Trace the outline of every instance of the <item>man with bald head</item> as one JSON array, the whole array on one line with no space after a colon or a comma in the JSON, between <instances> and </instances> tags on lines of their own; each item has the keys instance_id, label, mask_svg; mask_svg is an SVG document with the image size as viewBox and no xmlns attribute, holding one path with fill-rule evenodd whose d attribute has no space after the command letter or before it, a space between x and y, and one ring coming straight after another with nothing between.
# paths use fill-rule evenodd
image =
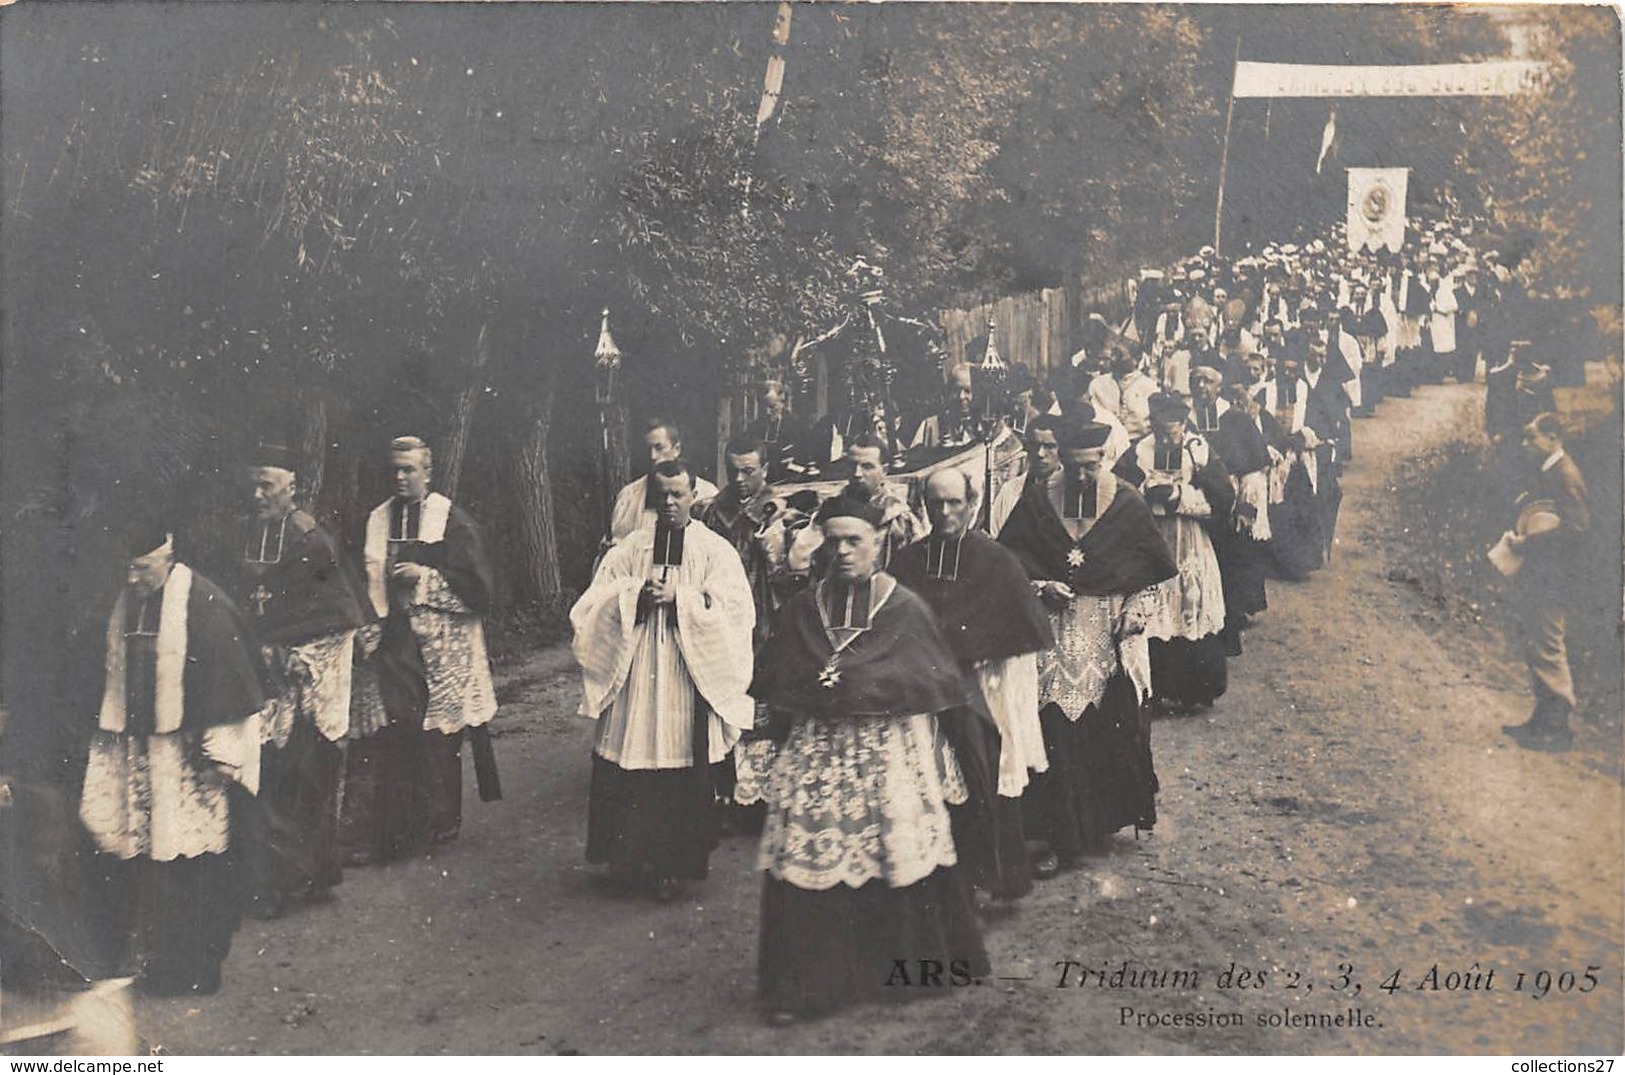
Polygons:
<instances>
[{"instance_id":1,"label":"man with bald head","mask_svg":"<svg viewBox=\"0 0 1625 1075\"><path fill-rule=\"evenodd\" d=\"M956 446L969 444L976 440L978 435L975 413L975 397L971 368L961 363L949 371L943 408L940 412L927 416L919 425L910 444L910 448Z\"/></svg>"},{"instance_id":2,"label":"man with bald head","mask_svg":"<svg viewBox=\"0 0 1625 1075\"><path fill-rule=\"evenodd\" d=\"M350 729L353 653L356 630L367 620L335 540L307 512L296 507L296 462L286 446L261 444L250 458L246 476L253 514L235 571L237 598L253 625L270 676L273 701L265 712L263 734L267 743L259 802L268 817L265 868L256 913L269 918L279 914L289 898L324 899L341 877L338 837L339 800L344 768L343 742Z\"/></svg>"},{"instance_id":3,"label":"man with bald head","mask_svg":"<svg viewBox=\"0 0 1625 1075\"><path fill-rule=\"evenodd\" d=\"M998 731L997 794L993 802L998 838L997 875L972 879L997 897L1016 898L1030 890L1030 876L1019 801L1032 773L1048 769L1038 714L1037 654L1054 646L1054 637L1048 618L1016 556L971 527L979 502L969 473L946 467L927 478L924 495L932 529L930 535L899 552L892 571L902 584L924 598L940 624L967 680L975 686Z\"/></svg>"}]
</instances>

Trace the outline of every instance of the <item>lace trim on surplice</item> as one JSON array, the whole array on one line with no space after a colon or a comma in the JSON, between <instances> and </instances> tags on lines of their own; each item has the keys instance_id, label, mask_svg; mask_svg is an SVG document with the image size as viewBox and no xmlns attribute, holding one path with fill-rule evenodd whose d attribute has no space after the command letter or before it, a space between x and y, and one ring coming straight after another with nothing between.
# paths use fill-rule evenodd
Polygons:
<instances>
[{"instance_id":1,"label":"lace trim on surplice","mask_svg":"<svg viewBox=\"0 0 1625 1075\"><path fill-rule=\"evenodd\" d=\"M878 878L891 887L906 887L957 861L947 807L965 802L967 793L961 768L931 715L922 714L900 718L876 717L841 720L807 717L796 724L770 773L763 795L768 807L758 864L776 878L804 889L820 891L844 884L855 888Z\"/></svg>"}]
</instances>

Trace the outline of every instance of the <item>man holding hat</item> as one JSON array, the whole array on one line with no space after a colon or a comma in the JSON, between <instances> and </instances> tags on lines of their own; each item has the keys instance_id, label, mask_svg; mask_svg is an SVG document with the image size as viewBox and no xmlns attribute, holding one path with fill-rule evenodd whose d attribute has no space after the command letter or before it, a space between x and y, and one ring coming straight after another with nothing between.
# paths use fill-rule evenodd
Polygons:
<instances>
[{"instance_id":1,"label":"man holding hat","mask_svg":"<svg viewBox=\"0 0 1625 1075\"><path fill-rule=\"evenodd\" d=\"M1577 599L1575 565L1585 562L1583 547L1590 527L1587 487L1578 468L1565 451L1562 423L1555 413L1543 413L1523 427L1522 446L1535 469L1531 481L1516 503L1517 521L1505 540L1522 562L1512 582L1523 625L1524 648L1535 706L1530 718L1522 724L1502 728L1523 746L1535 749L1566 750L1573 741L1568 717L1576 705L1573 678L1566 651L1566 616Z\"/></svg>"},{"instance_id":2,"label":"man holding hat","mask_svg":"<svg viewBox=\"0 0 1625 1075\"><path fill-rule=\"evenodd\" d=\"M1040 717L1049 772L1034 775L1022 803L1028 837L1043 842L1062 864L1073 863L1122 827L1150 828L1154 825L1157 782L1151 758L1149 700L1153 686L1145 630L1157 609L1156 586L1178 574L1174 561L1143 498L1101 465L1109 427L1059 419L1036 421L1028 433L1029 471L1022 496L999 535L999 542L1017 555L1049 613L1058 645L1039 657Z\"/></svg>"},{"instance_id":3,"label":"man holding hat","mask_svg":"<svg viewBox=\"0 0 1625 1075\"><path fill-rule=\"evenodd\" d=\"M145 991L161 995L214 992L246 898L241 816L259 782L260 736L257 717L264 700L257 666L248 648L249 629L225 592L175 558L172 535L157 521L138 526L128 535L125 580L107 624L104 689L81 797L80 818L106 861L116 920L113 932L129 942L126 956Z\"/></svg>"},{"instance_id":4,"label":"man holding hat","mask_svg":"<svg viewBox=\"0 0 1625 1075\"><path fill-rule=\"evenodd\" d=\"M1226 623L1223 580L1207 526L1226 527L1234 506L1234 491L1221 459L1203 435L1188 433L1189 406L1176 396L1164 392L1151 398L1152 434L1139 440L1114 468L1115 474L1141 493L1156 519L1156 526L1173 555L1179 574L1157 586L1157 612L1145 629L1149 644L1154 693L1165 708L1181 711L1212 704L1227 688L1226 653L1221 635Z\"/></svg>"},{"instance_id":5,"label":"man holding hat","mask_svg":"<svg viewBox=\"0 0 1625 1075\"><path fill-rule=\"evenodd\" d=\"M415 436L402 436L391 441L389 464L396 494L373 510L366 523L363 552L368 599L381 622L363 630L363 649L369 658L359 670L359 701L348 760L343 825L347 861L364 863L403 855L422 843L443 843L457 838L462 818L461 742L472 739L482 800L501 797L485 727L497 710L482 622L491 605L493 570L474 520L442 494L430 492L433 459L429 445Z\"/></svg>"},{"instance_id":6,"label":"man holding hat","mask_svg":"<svg viewBox=\"0 0 1625 1075\"><path fill-rule=\"evenodd\" d=\"M253 512L237 566L238 592L262 650L273 696L262 721L262 735L271 748L265 753L259 802L266 816L265 863L259 912L274 917L289 897L324 899L343 874L337 832L344 762L343 741L349 732L353 657L356 630L367 620L360 599L347 574L336 542L308 513L295 507L296 477L292 454L285 446L260 445L246 470Z\"/></svg>"}]
</instances>

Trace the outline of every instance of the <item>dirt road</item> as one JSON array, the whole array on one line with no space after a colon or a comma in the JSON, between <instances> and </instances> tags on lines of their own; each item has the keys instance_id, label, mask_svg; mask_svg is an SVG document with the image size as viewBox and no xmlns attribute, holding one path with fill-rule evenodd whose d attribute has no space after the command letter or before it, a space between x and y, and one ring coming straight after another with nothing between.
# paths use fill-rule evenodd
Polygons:
<instances>
[{"instance_id":1,"label":"dirt road","mask_svg":"<svg viewBox=\"0 0 1625 1075\"><path fill-rule=\"evenodd\" d=\"M987 932L997 978L898 1010L871 1008L781 1031L764 1027L753 999L759 881L750 839L733 836L715 857L695 900L665 907L604 892L582 860L590 726L572 715L578 689L567 651L546 651L503 676L499 742L507 800L488 807L470 799L460 842L414 861L349 873L336 903L242 929L217 998L139 1002L144 1031L175 1053L879 1052L1288 1053L1617 1053L1621 1051L1622 846L1618 743L1589 740L1569 756L1524 752L1498 731L1528 714L1516 667L1504 651L1445 649L1416 592L1388 579L1392 528L1428 521L1395 519L1386 483L1400 460L1469 430L1482 390L1442 386L1384 404L1381 416L1358 425L1335 563L1300 587L1272 583L1269 608L1232 666L1230 691L1211 714L1157 724L1154 749L1163 786L1155 834L1117 837L1108 853L1046 884ZM1339 1016L1344 1026L1303 1026L1303 1016Z\"/></svg>"}]
</instances>

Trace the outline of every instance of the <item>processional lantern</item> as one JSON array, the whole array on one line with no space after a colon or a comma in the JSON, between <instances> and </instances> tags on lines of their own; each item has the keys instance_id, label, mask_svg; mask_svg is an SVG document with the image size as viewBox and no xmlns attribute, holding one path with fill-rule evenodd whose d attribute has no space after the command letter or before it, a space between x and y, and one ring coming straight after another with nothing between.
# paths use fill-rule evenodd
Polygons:
<instances>
[{"instance_id":1,"label":"processional lantern","mask_svg":"<svg viewBox=\"0 0 1625 1075\"><path fill-rule=\"evenodd\" d=\"M985 429L991 434L991 429L1005 413L1004 389L1010 370L999 352L996 342L996 322L991 318L988 323L987 346L982 361L975 369L976 385L981 402L981 418Z\"/></svg>"},{"instance_id":2,"label":"processional lantern","mask_svg":"<svg viewBox=\"0 0 1625 1075\"><path fill-rule=\"evenodd\" d=\"M596 402L601 407L607 407L616 402L616 391L623 355L614 340L609 325L609 311L606 307L602 313L601 329L594 355L594 367Z\"/></svg>"}]
</instances>

